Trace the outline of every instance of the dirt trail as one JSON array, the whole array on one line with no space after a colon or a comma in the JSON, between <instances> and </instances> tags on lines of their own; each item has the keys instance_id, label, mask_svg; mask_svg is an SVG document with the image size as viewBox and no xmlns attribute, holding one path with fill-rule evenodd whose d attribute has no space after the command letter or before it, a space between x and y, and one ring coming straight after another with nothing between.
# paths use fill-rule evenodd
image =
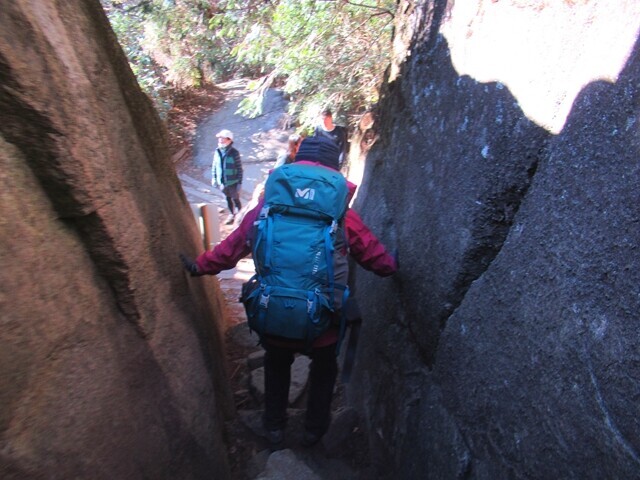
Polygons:
<instances>
[{"instance_id":1,"label":"dirt trail","mask_svg":"<svg viewBox=\"0 0 640 480\"><path fill-rule=\"evenodd\" d=\"M333 404L334 420L332 427L321 443L310 449L300 447L304 407L306 403L305 387L306 371L299 373L300 391L290 404L289 419L284 450L272 453L262 435L261 416L261 348L257 344L257 337L249 332L243 307L238 301L242 283L253 275L254 267L251 259L244 259L232 270L222 272L218 277L226 303L226 344L230 378L238 415L226 425L230 462L234 479L348 479L371 478L366 445L352 410L344 408L344 386L338 383ZM215 134L224 127L233 130L235 137L235 145L242 155L244 174L242 198L248 209L253 191L264 179L280 151L286 149L286 140L290 132L282 128L289 122L285 112L286 104L280 92L272 91L266 97L263 115L255 119L247 119L235 114L238 104L246 93L244 82L231 82L221 86L226 100L215 111L202 117L195 132L191 156L175 164L188 199L192 204L213 203L219 207L221 238L225 238L233 229L233 225L224 225L222 219L226 214L226 202L221 194L210 186L210 161L216 143Z\"/></svg>"},{"instance_id":2,"label":"dirt trail","mask_svg":"<svg viewBox=\"0 0 640 480\"><path fill-rule=\"evenodd\" d=\"M230 129L234 135L234 147L240 152L244 171L241 196L246 202L250 200L255 187L261 183L281 151L286 149L289 132L282 128L287 123L286 102L281 91L268 90L263 103L263 113L257 118L249 119L235 113L241 100L246 96L246 81L233 81L218 86L224 98L224 102L218 108L201 119L194 132L193 145L191 159L176 166L183 182L186 187L185 192L190 203L201 203L210 200L221 208L227 208L222 194L211 186L211 164L213 152L217 145L216 133L223 129ZM194 189L198 190L201 195L195 194Z\"/></svg>"}]
</instances>

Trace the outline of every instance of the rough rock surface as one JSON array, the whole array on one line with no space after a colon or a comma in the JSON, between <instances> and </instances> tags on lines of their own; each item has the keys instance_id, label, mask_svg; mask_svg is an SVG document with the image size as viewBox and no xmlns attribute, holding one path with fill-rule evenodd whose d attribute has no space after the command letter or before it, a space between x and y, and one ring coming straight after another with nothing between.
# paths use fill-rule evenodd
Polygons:
<instances>
[{"instance_id":1,"label":"rough rock surface","mask_svg":"<svg viewBox=\"0 0 640 480\"><path fill-rule=\"evenodd\" d=\"M200 240L166 148L166 132L147 97L140 91L98 1L35 2L18 0L4 3L0 9L0 133L1 184L0 263L0 478L29 478L160 479L228 478L229 470L221 432L223 411L230 415L233 408L226 378L220 331L222 316L217 284L214 279L192 279L183 273L177 253L195 254Z\"/></svg>"},{"instance_id":2,"label":"rough rock surface","mask_svg":"<svg viewBox=\"0 0 640 480\"><path fill-rule=\"evenodd\" d=\"M640 20L639 2L483 0L456 2L399 1L393 62L374 128L367 128L365 181L356 205L375 233L400 252L401 272L389 280L358 271L356 286L365 322L348 396L356 408L336 417L333 429L311 452L256 453L254 474L270 461L269 472L279 478L298 469L322 478L540 478L638 478L640 452L638 287L640 283L638 186L640 53L636 38ZM2 165L0 242L0 478L188 479L230 477L219 417L232 411L219 328L223 310L216 280L184 276L176 252L198 253L200 240L167 153L164 128L136 84L97 0L53 2L15 0L0 7L0 157ZM354 472L318 451L336 454L350 450L360 434L359 423L366 427L376 471ZM299 443L303 416L293 411L287 446ZM604 71L580 75L609 59Z\"/></svg>"},{"instance_id":3,"label":"rough rock surface","mask_svg":"<svg viewBox=\"0 0 640 480\"><path fill-rule=\"evenodd\" d=\"M617 2L615 10L605 2L480 2L445 3L447 2L400 2L396 43L404 41L411 54L397 56L378 111L377 141L367 156L363 185L356 206L370 226L391 247L399 247L401 271L391 279L379 279L364 271L357 272L356 292L377 292L359 303L365 320L349 396L367 424L371 452L376 452L379 477L395 468L395 478L476 478L637 478L640 465L640 383L639 286L640 282L639 163L640 52L634 36L620 40L619 31L638 31L640 12L636 1ZM590 22L572 24L567 16L565 34L589 36L590 26L600 25L600 16L617 16L609 25L611 55L624 60L615 74L589 80L575 94L566 86L570 106L565 122L557 110L547 126L521 108L522 84L513 90L500 80L500 51L480 29L480 18L489 23L497 8L515 8L535 26L552 19L555 29L564 10L580 19L588 8ZM517 29L493 34L528 56L552 61L529 73L529 81L565 81L566 65L553 62L555 49L566 46L540 29L536 42L522 43ZM494 56L488 55L483 73L494 71L493 81L458 73L460 58L452 53L474 48L478 36L485 39L484 49L495 47ZM469 32L450 32L461 7L472 8L478 8L473 22L462 22ZM578 46L580 36L566 45Z\"/></svg>"}]
</instances>

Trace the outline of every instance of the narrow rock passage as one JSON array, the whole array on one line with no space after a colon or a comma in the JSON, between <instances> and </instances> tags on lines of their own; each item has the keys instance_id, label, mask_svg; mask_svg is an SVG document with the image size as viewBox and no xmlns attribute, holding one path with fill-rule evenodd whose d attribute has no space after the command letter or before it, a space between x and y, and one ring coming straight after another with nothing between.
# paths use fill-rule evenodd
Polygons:
<instances>
[{"instance_id":1,"label":"narrow rock passage","mask_svg":"<svg viewBox=\"0 0 640 480\"><path fill-rule=\"evenodd\" d=\"M272 453L265 439L261 421L263 388L262 349L258 344L258 337L249 331L243 306L238 302L242 283L250 278L254 271L253 261L246 257L232 270L222 272L218 277L226 303L225 336L230 378L237 414L226 426L230 465L234 479L372 479L366 442L358 423L357 412L345 406L344 386L338 380L333 406L333 424L321 443L309 449L301 446L309 360L305 355L298 356L292 368L289 416L284 449ZM236 147L242 155L244 174L242 197L245 211L252 206L252 198L271 168L279 152L285 149L289 132L282 127L287 124L286 104L280 92L272 91L266 96L263 115L255 119L247 119L235 114L238 104L246 92L244 82L233 82L222 86L227 92L227 99L220 109L209 116L199 125L194 143L193 158L190 164L177 165L178 174L190 203L197 207L205 203L218 206L221 240L229 235L235 226L223 223L226 213L226 202L222 194L210 186L210 165L216 134L222 127L234 131ZM339 361L340 368L343 363L342 357Z\"/></svg>"}]
</instances>

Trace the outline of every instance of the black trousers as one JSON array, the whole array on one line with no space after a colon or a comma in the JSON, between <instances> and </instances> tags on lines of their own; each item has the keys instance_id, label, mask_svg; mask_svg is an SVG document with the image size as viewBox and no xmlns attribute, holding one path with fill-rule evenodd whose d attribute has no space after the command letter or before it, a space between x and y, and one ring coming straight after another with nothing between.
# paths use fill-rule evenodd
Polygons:
<instances>
[{"instance_id":1,"label":"black trousers","mask_svg":"<svg viewBox=\"0 0 640 480\"><path fill-rule=\"evenodd\" d=\"M240 211L242 207L241 205L239 188L240 184L233 184L233 185L223 187L223 193L225 194L228 207L231 214L234 214L234 202L236 209L236 213Z\"/></svg>"},{"instance_id":2,"label":"black trousers","mask_svg":"<svg viewBox=\"0 0 640 480\"><path fill-rule=\"evenodd\" d=\"M238 198L226 197L228 208L231 214L238 213L241 209L242 208L240 199ZM234 213L234 202L236 209Z\"/></svg>"},{"instance_id":3,"label":"black trousers","mask_svg":"<svg viewBox=\"0 0 640 480\"><path fill-rule=\"evenodd\" d=\"M328 429L331 419L331 405L338 369L336 355L336 344L328 346L312 349L308 354L311 360L309 376L309 382L308 399L304 425L306 430L317 435L323 435ZM264 364L265 374L265 402L264 425L267 430L277 430L285 427L287 419L287 413L288 399L291 375L291 366L294 360L295 349L271 345L265 342L264 346L265 350Z\"/></svg>"}]
</instances>

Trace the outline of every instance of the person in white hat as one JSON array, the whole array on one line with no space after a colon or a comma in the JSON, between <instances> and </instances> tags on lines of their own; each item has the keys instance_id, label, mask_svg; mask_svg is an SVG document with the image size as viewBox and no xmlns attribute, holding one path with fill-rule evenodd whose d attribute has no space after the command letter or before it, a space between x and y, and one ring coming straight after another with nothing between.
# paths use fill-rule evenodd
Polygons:
<instances>
[{"instance_id":1,"label":"person in white hat","mask_svg":"<svg viewBox=\"0 0 640 480\"><path fill-rule=\"evenodd\" d=\"M243 170L239 151L233 145L233 134L230 130L224 129L216 134L218 141L218 148L214 151L212 166L212 185L221 189L225 195L230 214L225 223L230 224L234 223L236 213L240 211L241 207L240 194L243 174Z\"/></svg>"}]
</instances>

